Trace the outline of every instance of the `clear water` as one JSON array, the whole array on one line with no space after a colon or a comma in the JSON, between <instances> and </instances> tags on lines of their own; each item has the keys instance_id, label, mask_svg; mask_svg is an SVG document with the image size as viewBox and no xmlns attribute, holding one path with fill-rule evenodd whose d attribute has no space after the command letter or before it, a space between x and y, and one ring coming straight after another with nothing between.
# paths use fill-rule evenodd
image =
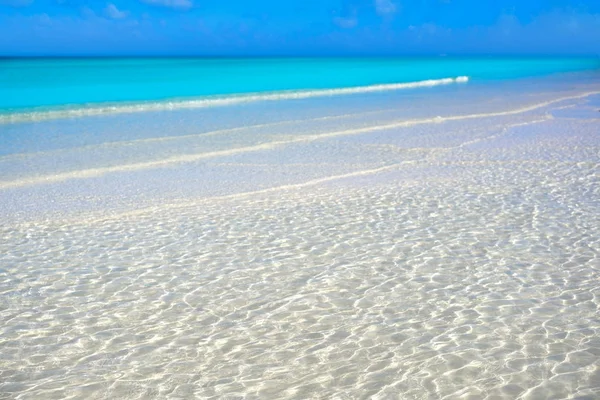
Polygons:
<instances>
[{"instance_id":1,"label":"clear water","mask_svg":"<svg viewBox=\"0 0 600 400\"><path fill-rule=\"evenodd\" d=\"M264 102L259 101L223 106L52 119L0 124L0 397L23 399L107 398L386 399L454 398L493 399L599 398L600 382L600 77L594 71L545 78L488 81L413 89Z\"/></svg>"},{"instance_id":2,"label":"clear water","mask_svg":"<svg viewBox=\"0 0 600 400\"><path fill-rule=\"evenodd\" d=\"M203 97L208 96L315 89L329 89L412 82L467 76L475 80L520 78L561 72L600 69L600 61L595 58L440 58L326 59L296 59L292 58L236 59L219 58L129 59L114 58L102 59L10 59L0 60L0 110L26 110L42 106L79 106L90 103L146 102L144 101Z\"/></svg>"}]
</instances>

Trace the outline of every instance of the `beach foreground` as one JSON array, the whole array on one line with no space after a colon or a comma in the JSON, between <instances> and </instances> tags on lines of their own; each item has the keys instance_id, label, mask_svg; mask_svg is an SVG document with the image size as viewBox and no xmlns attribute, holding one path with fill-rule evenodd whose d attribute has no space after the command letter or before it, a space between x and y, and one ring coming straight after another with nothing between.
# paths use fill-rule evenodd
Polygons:
<instances>
[{"instance_id":1,"label":"beach foreground","mask_svg":"<svg viewBox=\"0 0 600 400\"><path fill-rule=\"evenodd\" d=\"M598 398L600 386L600 86L588 85L534 92L486 93L487 101L473 101L481 90L415 98L363 97L341 104L328 99L294 104L276 110L260 121L260 111L238 114L236 121L214 117L221 124L203 132L187 131L200 111L150 116L89 117L88 125L107 132L115 127L139 136L85 146L41 138L36 152L22 153L15 138L13 153L2 156L4 179L0 184L4 223L0 229L0 398L248 398L339 398L459 398L480 399ZM68 130L73 122L58 120L11 126L17 139L18 130ZM150 136L145 128L159 120L188 121L172 135Z\"/></svg>"}]
</instances>

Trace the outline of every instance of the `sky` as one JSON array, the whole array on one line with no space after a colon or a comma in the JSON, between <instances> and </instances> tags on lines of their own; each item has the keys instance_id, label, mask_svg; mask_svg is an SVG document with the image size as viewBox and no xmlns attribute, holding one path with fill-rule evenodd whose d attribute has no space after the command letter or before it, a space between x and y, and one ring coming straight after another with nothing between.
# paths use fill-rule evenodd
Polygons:
<instances>
[{"instance_id":1,"label":"sky","mask_svg":"<svg viewBox=\"0 0 600 400\"><path fill-rule=\"evenodd\" d=\"M284 56L431 55L600 55L600 0L233 0L0 0L0 56L93 55L133 55Z\"/></svg>"}]
</instances>

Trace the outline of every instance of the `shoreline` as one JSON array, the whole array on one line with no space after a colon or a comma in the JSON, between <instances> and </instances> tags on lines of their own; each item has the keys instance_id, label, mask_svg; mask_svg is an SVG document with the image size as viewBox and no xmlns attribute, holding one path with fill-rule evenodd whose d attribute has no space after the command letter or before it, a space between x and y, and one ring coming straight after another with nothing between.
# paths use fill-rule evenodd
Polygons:
<instances>
[{"instance_id":1,"label":"shoreline","mask_svg":"<svg viewBox=\"0 0 600 400\"><path fill-rule=\"evenodd\" d=\"M56 216L84 215L86 209L91 212L126 212L141 208L178 204L213 198L223 198L273 192L285 188L303 188L350 177L366 175L400 168L404 165L424 163L438 152L449 152L490 139L522 124L551 123L555 110L582 110L582 104L598 96L600 90L545 96L546 100L533 103L527 100L520 107L481 113L438 116L419 119L397 119L395 106L356 114L328 115L309 119L287 120L214 130L197 134L141 138L45 152L10 154L0 157L0 162L21 174L28 172L18 165L44 165L39 160L54 164L57 156L66 167L70 157L76 170L40 175L41 171L34 174L0 182L0 191L5 220L33 219ZM378 145L378 137L388 137L393 141L394 131L408 139L408 144ZM428 130L428 138L443 137L447 143L419 145L418 136L423 129ZM91 162L100 162L99 154L114 165L85 168L79 161L84 155ZM151 151L156 160L128 163L124 158L128 153L145 158L144 151ZM325 149L332 146L352 152L352 161L342 159ZM258 171L265 170L265 176L250 175L245 183L231 175L237 171L243 176L250 171L245 165ZM482 130L460 135L465 138L457 140L443 130L462 131L462 127ZM161 153L196 148L202 151L166 157ZM40 195L37 210L17 207ZM128 187L143 195L119 194L119 187ZM215 176L194 189L207 173ZM296 163L275 161L282 157L294 159ZM317 158L306 156L320 147ZM174 191L170 181L183 184ZM154 187L145 189L145 182L153 182ZM352 124L340 130L339 124ZM188 185L186 176L195 178ZM286 134L287 129L292 129L296 133ZM267 160L257 162L257 157Z\"/></svg>"}]
</instances>

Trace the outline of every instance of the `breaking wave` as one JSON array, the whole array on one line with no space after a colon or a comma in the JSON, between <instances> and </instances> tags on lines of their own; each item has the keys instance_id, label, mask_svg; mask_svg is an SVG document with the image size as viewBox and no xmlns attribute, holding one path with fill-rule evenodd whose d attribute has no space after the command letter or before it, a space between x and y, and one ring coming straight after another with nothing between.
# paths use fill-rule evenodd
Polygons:
<instances>
[{"instance_id":1,"label":"breaking wave","mask_svg":"<svg viewBox=\"0 0 600 400\"><path fill-rule=\"evenodd\" d=\"M110 114L130 113L154 111L162 111L224 106L261 101L272 101L298 99L353 94L379 92L445 85L456 83L466 83L470 78L466 76L428 80L412 82L326 89L285 91L218 96L181 100L171 100L136 103L118 103L68 106L57 108L23 112L8 112L0 115L0 123L30 122L50 119L69 118Z\"/></svg>"}]
</instances>

